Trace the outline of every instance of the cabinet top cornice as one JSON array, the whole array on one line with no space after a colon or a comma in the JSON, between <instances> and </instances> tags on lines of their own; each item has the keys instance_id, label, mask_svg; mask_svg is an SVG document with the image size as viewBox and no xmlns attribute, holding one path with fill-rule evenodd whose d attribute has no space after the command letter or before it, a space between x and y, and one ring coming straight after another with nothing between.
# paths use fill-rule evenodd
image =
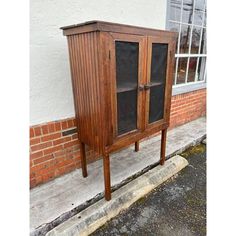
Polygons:
<instances>
[{"instance_id":1,"label":"cabinet top cornice","mask_svg":"<svg viewBox=\"0 0 236 236\"><path fill-rule=\"evenodd\" d=\"M62 29L64 35L70 35L83 33L96 31L111 32L122 33L139 35L148 36L161 36L159 35L164 34L167 36L175 38L177 37L177 33L169 31L150 28L149 28L138 26L129 25L117 23L108 22L95 20L91 20L93 21L89 21L77 24L62 27L59 29Z\"/></svg>"}]
</instances>

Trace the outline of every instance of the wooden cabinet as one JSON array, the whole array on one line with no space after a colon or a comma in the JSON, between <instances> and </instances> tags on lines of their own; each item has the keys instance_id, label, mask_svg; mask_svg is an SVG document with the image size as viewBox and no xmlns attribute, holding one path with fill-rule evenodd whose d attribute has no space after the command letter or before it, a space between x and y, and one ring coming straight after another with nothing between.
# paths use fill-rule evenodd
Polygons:
<instances>
[{"instance_id":1,"label":"wooden cabinet","mask_svg":"<svg viewBox=\"0 0 236 236\"><path fill-rule=\"evenodd\" d=\"M176 33L164 31L98 21L92 21L81 24L63 27L63 34L67 36L69 52L75 109L78 126L78 133L81 144L81 161L83 176L87 176L85 149L85 144L90 146L94 150L103 156L104 166L105 196L107 200L111 200L109 154L112 152L125 147L135 142L135 150L139 151L139 141L144 138L162 130L161 159L160 163L163 165L165 160L165 154L166 134L169 123L170 113L172 83L176 37Z\"/></svg>"}]
</instances>

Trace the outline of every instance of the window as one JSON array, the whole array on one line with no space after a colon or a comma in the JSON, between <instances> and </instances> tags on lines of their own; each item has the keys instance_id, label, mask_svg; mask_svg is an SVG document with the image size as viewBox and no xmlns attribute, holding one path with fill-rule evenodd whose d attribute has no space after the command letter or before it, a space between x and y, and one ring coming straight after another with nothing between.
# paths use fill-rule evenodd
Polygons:
<instances>
[{"instance_id":1,"label":"window","mask_svg":"<svg viewBox=\"0 0 236 236\"><path fill-rule=\"evenodd\" d=\"M173 83L174 87L179 87L185 85L194 85L198 83L204 84L206 80L206 11L206 0L168 0L167 26L169 30L178 32L178 38L175 59L175 69L173 77Z\"/></svg>"}]
</instances>

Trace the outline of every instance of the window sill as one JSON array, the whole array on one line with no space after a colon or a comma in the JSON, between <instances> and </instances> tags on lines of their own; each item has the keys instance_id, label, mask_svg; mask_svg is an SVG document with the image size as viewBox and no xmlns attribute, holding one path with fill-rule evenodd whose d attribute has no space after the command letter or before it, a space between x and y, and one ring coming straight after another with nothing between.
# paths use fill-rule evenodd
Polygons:
<instances>
[{"instance_id":1,"label":"window sill","mask_svg":"<svg viewBox=\"0 0 236 236\"><path fill-rule=\"evenodd\" d=\"M180 94L186 93L198 90L206 88L206 82L199 82L195 83L185 84L181 85L173 86L172 92L172 96L174 96Z\"/></svg>"}]
</instances>

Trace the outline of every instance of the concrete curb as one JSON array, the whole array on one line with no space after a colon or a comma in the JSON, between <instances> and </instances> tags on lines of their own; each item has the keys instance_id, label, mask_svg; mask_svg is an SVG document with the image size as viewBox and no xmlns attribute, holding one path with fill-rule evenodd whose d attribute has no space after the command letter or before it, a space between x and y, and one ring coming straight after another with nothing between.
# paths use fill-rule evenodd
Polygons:
<instances>
[{"instance_id":1,"label":"concrete curb","mask_svg":"<svg viewBox=\"0 0 236 236\"><path fill-rule=\"evenodd\" d=\"M47 233L46 236L73 236L77 235L84 236L90 234L103 225L109 220L119 214L122 210L126 209L136 201L144 196L152 190L180 171L181 170L188 165L188 161L184 158L178 155L177 155L167 160L164 166L158 166L154 168L112 193L112 200L108 202L102 199L79 213L69 219L56 227Z\"/></svg>"}]
</instances>

